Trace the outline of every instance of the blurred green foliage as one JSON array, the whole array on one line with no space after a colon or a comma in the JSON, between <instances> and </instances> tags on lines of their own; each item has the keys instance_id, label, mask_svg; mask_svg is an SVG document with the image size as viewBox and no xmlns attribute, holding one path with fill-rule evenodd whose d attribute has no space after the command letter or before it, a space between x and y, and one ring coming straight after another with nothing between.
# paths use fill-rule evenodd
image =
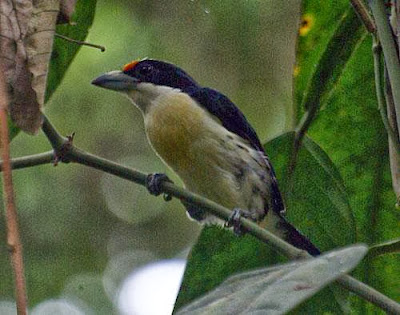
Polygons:
<instances>
[{"instance_id":1,"label":"blurred green foliage","mask_svg":"<svg viewBox=\"0 0 400 315\"><path fill-rule=\"evenodd\" d=\"M396 198L392 190L388 157L388 147L387 136L379 116L374 88L373 62L371 53L372 41L369 36L363 40L362 45L356 47L334 90L325 101L318 117L308 133L325 151L330 157L342 175L356 222L357 234L357 241L366 243L370 245L399 237L400 233L399 224L399 213L395 208ZM400 297L400 293L396 276L399 272L400 260L398 255L387 255L364 261L356 270L356 276L390 297L398 301ZM377 310L370 305L358 299L354 304L359 314L366 314ZM345 5L347 1L340 1Z\"/></svg>"},{"instance_id":2,"label":"blurred green foliage","mask_svg":"<svg viewBox=\"0 0 400 315\"><path fill-rule=\"evenodd\" d=\"M106 46L106 52L102 53L97 49L82 47L70 66L57 62L57 58L72 59L77 46L57 38L55 48L60 50L54 57L49 79L50 89L54 90L56 81L64 75L62 82L46 104L46 115L64 136L76 131L74 144L98 155L132 166L146 172L164 172L165 168L151 150L144 135L142 118L138 110L120 95L101 90L90 85L91 80L103 72L119 68L129 61L147 56L174 62L186 70L204 85L221 90L240 106L257 130L262 139L270 138L293 126L292 87L292 76L299 2L295 4L225 1L170 1L168 5L160 1L112 1L98 0L95 17L86 41ZM47 165L14 172L20 226L23 240L30 308L47 299L64 297L84 304L97 314L110 314L110 310L115 310L115 297L122 282L134 269L152 260L173 257L185 257L186 249L192 245L199 233L199 226L188 219L181 204L175 200L168 203L148 195L144 188L78 165L60 165L55 168ZM42 152L51 148L42 133L36 137L21 134L12 141L12 156L21 156ZM0 245L0 301L13 299L13 281L5 240ZM74 38L81 37L72 30L88 26L93 11L84 10L85 14L74 19L86 18L74 26L62 27L57 31ZM0 238L6 240L4 216L0 216ZM92 3L78 0L78 7L84 9ZM134 257L126 263L127 257Z\"/></svg>"}]
</instances>

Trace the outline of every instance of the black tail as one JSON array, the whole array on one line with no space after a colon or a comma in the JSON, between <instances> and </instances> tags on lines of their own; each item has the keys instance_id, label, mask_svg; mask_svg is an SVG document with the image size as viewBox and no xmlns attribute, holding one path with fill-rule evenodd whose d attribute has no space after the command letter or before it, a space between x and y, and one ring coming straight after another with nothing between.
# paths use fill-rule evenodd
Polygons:
<instances>
[{"instance_id":1,"label":"black tail","mask_svg":"<svg viewBox=\"0 0 400 315\"><path fill-rule=\"evenodd\" d=\"M285 240L294 246L300 249L305 250L311 255L313 256L317 256L321 253L319 249L307 238L292 225L283 217L279 214L280 218L279 226L284 232L285 236Z\"/></svg>"}]
</instances>

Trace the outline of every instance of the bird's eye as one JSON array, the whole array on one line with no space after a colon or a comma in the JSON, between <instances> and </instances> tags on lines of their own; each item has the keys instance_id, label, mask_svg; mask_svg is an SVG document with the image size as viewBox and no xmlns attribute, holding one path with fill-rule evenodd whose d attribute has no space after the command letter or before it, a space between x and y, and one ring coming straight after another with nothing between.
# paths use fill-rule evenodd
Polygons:
<instances>
[{"instance_id":1,"label":"bird's eye","mask_svg":"<svg viewBox=\"0 0 400 315\"><path fill-rule=\"evenodd\" d=\"M146 65L147 66L140 67L140 69L138 69L139 74L143 76L147 76L148 75L152 72L153 68L154 67L150 66Z\"/></svg>"}]
</instances>

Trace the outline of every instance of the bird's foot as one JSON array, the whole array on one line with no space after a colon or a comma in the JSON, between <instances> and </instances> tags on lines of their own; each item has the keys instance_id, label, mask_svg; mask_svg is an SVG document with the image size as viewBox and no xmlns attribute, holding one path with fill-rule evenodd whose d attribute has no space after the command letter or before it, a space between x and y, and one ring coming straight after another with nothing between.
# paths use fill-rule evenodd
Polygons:
<instances>
[{"instance_id":1,"label":"bird's foot","mask_svg":"<svg viewBox=\"0 0 400 315\"><path fill-rule=\"evenodd\" d=\"M55 166L57 166L59 162L69 163L69 159L67 157L68 153L71 149L73 146L73 142L75 134L75 132L74 132L70 135L66 136L67 140L63 143L59 150L58 150L54 153L53 164Z\"/></svg>"},{"instance_id":2,"label":"bird's foot","mask_svg":"<svg viewBox=\"0 0 400 315\"><path fill-rule=\"evenodd\" d=\"M255 220L255 217L248 211L238 208L234 208L231 215L225 224L225 227L229 227L227 228L233 227L233 231L236 236L240 236L245 235L246 231L242 226L240 221L241 217L250 219Z\"/></svg>"},{"instance_id":3,"label":"bird's foot","mask_svg":"<svg viewBox=\"0 0 400 315\"><path fill-rule=\"evenodd\" d=\"M146 180L145 185L150 194L151 194L155 196L161 195L162 191L161 187L162 183L167 182L173 183L168 177L166 174L162 173L152 173L147 176ZM168 194L164 193L164 200L169 202L172 198L172 196Z\"/></svg>"}]
</instances>

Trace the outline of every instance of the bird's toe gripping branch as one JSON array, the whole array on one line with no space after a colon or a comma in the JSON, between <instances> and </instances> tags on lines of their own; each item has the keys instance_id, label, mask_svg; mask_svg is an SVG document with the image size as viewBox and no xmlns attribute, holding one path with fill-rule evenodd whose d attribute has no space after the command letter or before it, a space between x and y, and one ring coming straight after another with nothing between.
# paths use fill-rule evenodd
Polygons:
<instances>
[{"instance_id":1,"label":"bird's toe gripping branch","mask_svg":"<svg viewBox=\"0 0 400 315\"><path fill-rule=\"evenodd\" d=\"M241 225L240 219L243 217L244 218L255 220L254 216L248 211L238 208L234 208L230 217L226 222L224 226L228 228L233 227L233 231L235 235L240 236L241 236L246 233L246 231Z\"/></svg>"},{"instance_id":2,"label":"bird's toe gripping branch","mask_svg":"<svg viewBox=\"0 0 400 315\"><path fill-rule=\"evenodd\" d=\"M54 156L53 165L56 166L57 166L59 162L61 162L68 163L69 161L67 157L68 153L71 149L73 146L73 141L75 134L75 132L74 132L70 135L66 136L67 139L62 146L58 150L54 151Z\"/></svg>"},{"instance_id":3,"label":"bird's toe gripping branch","mask_svg":"<svg viewBox=\"0 0 400 315\"><path fill-rule=\"evenodd\" d=\"M162 183L167 182L173 183L168 177L166 174L162 173L152 173L147 176L146 180L145 185L150 194L151 194L155 196L161 195L162 191L161 187ZM164 194L164 199L165 201L169 201L173 198L168 194Z\"/></svg>"}]
</instances>

